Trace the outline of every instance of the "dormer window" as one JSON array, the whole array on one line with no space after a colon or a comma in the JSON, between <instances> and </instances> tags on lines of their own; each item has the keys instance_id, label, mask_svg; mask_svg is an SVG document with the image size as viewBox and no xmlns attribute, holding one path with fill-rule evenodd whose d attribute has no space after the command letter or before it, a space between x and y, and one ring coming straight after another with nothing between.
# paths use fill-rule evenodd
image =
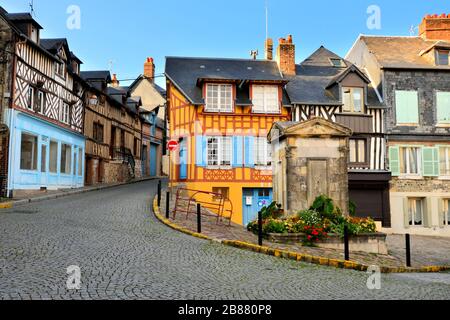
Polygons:
<instances>
[{"instance_id":1,"label":"dormer window","mask_svg":"<svg viewBox=\"0 0 450 320\"><path fill-rule=\"evenodd\" d=\"M436 57L436 64L439 65L447 66L449 65L449 61L450 51L448 50L437 50Z\"/></svg>"},{"instance_id":2,"label":"dormer window","mask_svg":"<svg viewBox=\"0 0 450 320\"><path fill-rule=\"evenodd\" d=\"M347 66L345 62L341 59L337 58L330 58L330 61L333 66L337 68L346 68Z\"/></svg>"},{"instance_id":3,"label":"dormer window","mask_svg":"<svg viewBox=\"0 0 450 320\"><path fill-rule=\"evenodd\" d=\"M343 90L343 112L359 113L363 112L364 98L364 94L363 96L364 91L363 88L356 88L344 87Z\"/></svg>"},{"instance_id":4,"label":"dormer window","mask_svg":"<svg viewBox=\"0 0 450 320\"><path fill-rule=\"evenodd\" d=\"M55 66L55 71L57 75L63 78L65 77L65 64L63 63L57 62Z\"/></svg>"},{"instance_id":5,"label":"dormer window","mask_svg":"<svg viewBox=\"0 0 450 320\"><path fill-rule=\"evenodd\" d=\"M38 43L38 32L39 32L37 28L33 26L31 26L30 34L30 38L33 42Z\"/></svg>"},{"instance_id":6,"label":"dormer window","mask_svg":"<svg viewBox=\"0 0 450 320\"><path fill-rule=\"evenodd\" d=\"M207 84L206 89L206 105L205 112L233 112L233 101L232 84Z\"/></svg>"},{"instance_id":7,"label":"dormer window","mask_svg":"<svg viewBox=\"0 0 450 320\"><path fill-rule=\"evenodd\" d=\"M278 86L262 85L252 85L252 94L253 112L256 113L276 114L280 113L280 105L279 90Z\"/></svg>"}]
</instances>

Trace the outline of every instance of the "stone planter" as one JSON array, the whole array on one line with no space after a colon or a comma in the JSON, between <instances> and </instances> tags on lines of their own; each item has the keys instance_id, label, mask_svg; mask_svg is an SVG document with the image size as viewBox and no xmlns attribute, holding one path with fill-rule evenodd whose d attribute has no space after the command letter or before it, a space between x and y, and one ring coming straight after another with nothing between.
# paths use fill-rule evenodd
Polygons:
<instances>
[{"instance_id":1,"label":"stone planter","mask_svg":"<svg viewBox=\"0 0 450 320\"><path fill-rule=\"evenodd\" d=\"M386 243L386 239L387 235L382 233L373 233L369 234L362 234L355 236L350 236L349 242L350 252L361 252L385 255L388 255L388 249ZM297 244L302 242L305 238L305 234L300 233L296 234L269 234L265 236L266 240L276 243L285 244ZM329 234L328 238L316 243L317 247L323 248L340 250L344 251L344 241L339 235Z\"/></svg>"}]
</instances>

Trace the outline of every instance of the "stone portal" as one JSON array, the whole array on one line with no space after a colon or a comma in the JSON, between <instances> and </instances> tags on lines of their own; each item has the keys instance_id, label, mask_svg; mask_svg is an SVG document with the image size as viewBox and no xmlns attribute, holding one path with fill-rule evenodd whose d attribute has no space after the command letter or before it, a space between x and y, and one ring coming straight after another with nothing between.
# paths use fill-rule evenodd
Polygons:
<instances>
[{"instance_id":1,"label":"stone portal","mask_svg":"<svg viewBox=\"0 0 450 320\"><path fill-rule=\"evenodd\" d=\"M314 118L308 121L299 123L293 122L279 122L275 123L269 135L269 140L272 145L274 166L273 171L274 177L274 200L281 204L288 214L294 214L301 210L308 209L319 195L326 195L334 200L335 204L341 208L344 214L348 214L349 200L348 175L349 138L352 134L351 129L321 118Z\"/></svg>"}]
</instances>

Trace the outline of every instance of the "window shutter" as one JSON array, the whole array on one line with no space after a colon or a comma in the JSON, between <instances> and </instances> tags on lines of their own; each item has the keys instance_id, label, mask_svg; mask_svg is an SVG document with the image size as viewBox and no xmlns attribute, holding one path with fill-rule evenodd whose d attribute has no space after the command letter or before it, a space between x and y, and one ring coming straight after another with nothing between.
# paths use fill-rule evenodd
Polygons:
<instances>
[{"instance_id":1,"label":"window shutter","mask_svg":"<svg viewBox=\"0 0 450 320\"><path fill-rule=\"evenodd\" d=\"M450 92L437 92L436 96L437 106L437 114L438 122L441 123L450 123Z\"/></svg>"},{"instance_id":2,"label":"window shutter","mask_svg":"<svg viewBox=\"0 0 450 320\"><path fill-rule=\"evenodd\" d=\"M234 138L233 136L233 167L236 168L242 167L243 163L243 137L239 136L235 136Z\"/></svg>"},{"instance_id":3,"label":"window shutter","mask_svg":"<svg viewBox=\"0 0 450 320\"><path fill-rule=\"evenodd\" d=\"M410 228L409 219L409 203L408 198L404 198L403 201L404 220L404 226L407 230L408 229Z\"/></svg>"},{"instance_id":4,"label":"window shutter","mask_svg":"<svg viewBox=\"0 0 450 320\"><path fill-rule=\"evenodd\" d=\"M254 154L254 142L255 144L254 137L252 136L248 136L246 137L245 138L245 166L250 168L254 168L255 167Z\"/></svg>"},{"instance_id":5,"label":"window shutter","mask_svg":"<svg viewBox=\"0 0 450 320\"><path fill-rule=\"evenodd\" d=\"M206 137L202 136L197 136L196 139L196 165L199 167L206 167L207 159L207 149L206 145L207 141Z\"/></svg>"},{"instance_id":6,"label":"window shutter","mask_svg":"<svg viewBox=\"0 0 450 320\"><path fill-rule=\"evenodd\" d=\"M423 152L423 175L426 176L439 176L439 152L438 148L432 147L424 147L422 148Z\"/></svg>"},{"instance_id":7,"label":"window shutter","mask_svg":"<svg viewBox=\"0 0 450 320\"><path fill-rule=\"evenodd\" d=\"M417 91L396 91L395 96L396 94L396 109L397 123L400 124L419 123L418 100L418 95Z\"/></svg>"},{"instance_id":8,"label":"window shutter","mask_svg":"<svg viewBox=\"0 0 450 320\"><path fill-rule=\"evenodd\" d=\"M400 150L398 146L396 147L390 147L389 149L389 153L390 169L392 173L393 176L399 176L400 174Z\"/></svg>"},{"instance_id":9,"label":"window shutter","mask_svg":"<svg viewBox=\"0 0 450 320\"><path fill-rule=\"evenodd\" d=\"M425 228L431 228L432 224L432 199L430 198L426 198L424 201L424 222L423 224Z\"/></svg>"},{"instance_id":10,"label":"window shutter","mask_svg":"<svg viewBox=\"0 0 450 320\"><path fill-rule=\"evenodd\" d=\"M443 228L444 226L445 228L445 215L446 213L444 211L444 201L443 199L439 199L438 201L438 205L439 221L439 227Z\"/></svg>"}]
</instances>

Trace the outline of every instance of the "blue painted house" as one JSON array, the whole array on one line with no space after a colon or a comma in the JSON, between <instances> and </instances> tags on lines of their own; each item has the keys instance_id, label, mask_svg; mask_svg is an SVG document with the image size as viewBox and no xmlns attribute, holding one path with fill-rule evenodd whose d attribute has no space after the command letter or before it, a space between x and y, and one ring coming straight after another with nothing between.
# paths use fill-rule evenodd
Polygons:
<instances>
[{"instance_id":1,"label":"blue painted house","mask_svg":"<svg viewBox=\"0 0 450 320\"><path fill-rule=\"evenodd\" d=\"M7 22L14 32L14 50L16 55L13 64L11 103L5 114L5 121L9 129L9 139L7 195L11 197L23 191L38 190L49 190L84 187L84 167L85 139L83 135L83 122L84 110L82 98L83 94L79 76L81 62L70 50L66 39L40 39L41 26L28 14L10 14L3 11L0 17Z\"/></svg>"}]
</instances>

